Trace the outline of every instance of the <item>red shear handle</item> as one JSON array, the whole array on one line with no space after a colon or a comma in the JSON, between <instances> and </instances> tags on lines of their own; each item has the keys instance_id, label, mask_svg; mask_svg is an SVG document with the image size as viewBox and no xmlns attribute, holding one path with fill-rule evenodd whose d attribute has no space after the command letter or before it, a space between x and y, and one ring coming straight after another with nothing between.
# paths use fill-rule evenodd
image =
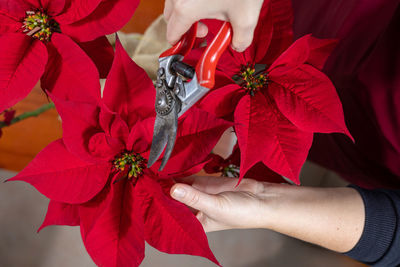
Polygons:
<instances>
[{"instance_id":1,"label":"red shear handle","mask_svg":"<svg viewBox=\"0 0 400 267\"><path fill-rule=\"evenodd\" d=\"M188 32L184 34L179 42L169 49L163 52L160 56L160 58L161 58L174 55L180 55L184 57L191 51L195 42L197 33L197 29L198 21L191 26L191 27Z\"/></svg>"},{"instance_id":2,"label":"red shear handle","mask_svg":"<svg viewBox=\"0 0 400 267\"><path fill-rule=\"evenodd\" d=\"M221 56L231 42L232 36L232 31L231 26L229 22L224 22L221 28L211 43L206 49L196 66L196 72L198 81L201 86L211 89L214 87L215 79L215 74L216 66Z\"/></svg>"}]
</instances>

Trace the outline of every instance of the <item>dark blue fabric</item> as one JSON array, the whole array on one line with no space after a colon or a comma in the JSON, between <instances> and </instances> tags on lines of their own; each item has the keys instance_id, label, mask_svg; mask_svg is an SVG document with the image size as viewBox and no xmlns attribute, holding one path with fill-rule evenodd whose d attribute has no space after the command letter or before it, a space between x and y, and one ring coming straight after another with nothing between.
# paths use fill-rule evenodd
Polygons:
<instances>
[{"instance_id":1,"label":"dark blue fabric","mask_svg":"<svg viewBox=\"0 0 400 267\"><path fill-rule=\"evenodd\" d=\"M354 188L359 192L363 199L365 206L365 224L362 236L354 248L345 254L352 258L371 266L380 266L385 267L400 266L400 190L368 190L352 185L350 186Z\"/></svg>"}]
</instances>

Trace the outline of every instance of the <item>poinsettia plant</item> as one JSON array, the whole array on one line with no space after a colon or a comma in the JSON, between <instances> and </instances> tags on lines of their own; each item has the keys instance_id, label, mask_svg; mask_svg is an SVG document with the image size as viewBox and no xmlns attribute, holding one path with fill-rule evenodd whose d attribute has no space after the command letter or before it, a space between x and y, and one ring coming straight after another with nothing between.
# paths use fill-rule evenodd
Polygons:
<instances>
[{"instance_id":1,"label":"poinsettia plant","mask_svg":"<svg viewBox=\"0 0 400 267\"><path fill-rule=\"evenodd\" d=\"M250 169L257 164L262 163L275 172L289 179L295 183L300 185L299 176L300 170L306 159L312 143L314 132L325 133L339 132L351 136L346 127L341 103L334 86L327 76L320 71L335 45L336 40L317 39L308 34L291 44L287 42L289 34L291 37L291 24L287 24L285 12L275 12L273 3L285 4L285 1L265 2L260 16L260 20L254 34L255 39L252 45L241 54L230 48L221 58L217 66L216 87L200 102L199 107L212 113L219 117L228 119L234 122L241 154L240 161L240 178L243 178ZM211 36L216 35L221 23L214 20L205 21ZM192 52L190 60L196 60L202 54L202 49ZM281 30L276 34L276 28Z\"/></svg>"},{"instance_id":2,"label":"poinsettia plant","mask_svg":"<svg viewBox=\"0 0 400 267\"><path fill-rule=\"evenodd\" d=\"M187 176L199 172L207 161L209 153L225 130L231 124L199 109L193 109L181 120L175 149L167 166L162 172L157 171L160 163L149 169L147 164L152 138L152 131L155 118L154 104L155 92L153 84L142 69L133 62L117 40L115 59L107 79L102 99L96 104L75 99L59 99L51 94L63 122L63 138L55 141L48 146L23 170L11 180L21 180L31 184L44 195L51 199L47 215L42 227L53 224L72 225L80 225L83 242L96 264L103 266L138 266L144 257L144 240L161 251L172 253L182 253L203 256L218 264L208 246L207 239L201 225L189 209L169 196L169 191L173 183L172 178ZM100 96L100 85L98 80L96 90ZM94 84L96 77L91 77ZM193 152L197 157L190 156Z\"/></svg>"},{"instance_id":3,"label":"poinsettia plant","mask_svg":"<svg viewBox=\"0 0 400 267\"><path fill-rule=\"evenodd\" d=\"M85 82L86 76L99 77L98 71L87 72L93 70L92 65L97 64L101 78L106 76L113 58L113 49L104 35L115 32L128 22L138 5L139 0L114 0L110 1L94 0L89 1L69 0L1 0L0 5L0 112L12 106L25 97L37 83L40 78L42 89L53 91L55 89L67 94L80 93L81 97L92 94L90 89L95 85L90 85ZM71 87L71 81L82 89L81 91L65 90L61 87ZM55 90L53 94L59 94Z\"/></svg>"}]
</instances>

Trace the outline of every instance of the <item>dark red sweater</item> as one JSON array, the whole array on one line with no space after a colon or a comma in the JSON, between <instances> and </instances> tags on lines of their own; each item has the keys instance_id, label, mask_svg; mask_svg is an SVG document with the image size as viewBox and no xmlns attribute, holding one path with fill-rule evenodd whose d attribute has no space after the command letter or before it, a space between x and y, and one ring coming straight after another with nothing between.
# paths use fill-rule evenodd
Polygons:
<instances>
[{"instance_id":1,"label":"dark red sweater","mask_svg":"<svg viewBox=\"0 0 400 267\"><path fill-rule=\"evenodd\" d=\"M296 38L311 32L316 37L339 39L339 43L325 65L324 72L333 80L343 104L347 126L355 139L354 144L345 136L338 134L316 134L309 159L333 170L352 183L362 187L355 187L361 194L365 204L366 218L364 231L359 242L347 255L372 266L400 266L400 191L394 189L400 189L400 13L399 0L292 0L295 18L294 29ZM384 188L393 190L367 190L362 188Z\"/></svg>"}]
</instances>

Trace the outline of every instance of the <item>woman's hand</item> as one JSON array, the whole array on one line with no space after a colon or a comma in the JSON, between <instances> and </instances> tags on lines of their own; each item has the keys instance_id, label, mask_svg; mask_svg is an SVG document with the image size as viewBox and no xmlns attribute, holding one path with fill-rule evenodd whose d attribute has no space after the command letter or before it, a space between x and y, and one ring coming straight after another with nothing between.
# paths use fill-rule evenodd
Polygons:
<instances>
[{"instance_id":1,"label":"woman's hand","mask_svg":"<svg viewBox=\"0 0 400 267\"><path fill-rule=\"evenodd\" d=\"M237 188L236 186L238 180L224 177L190 177L184 182L191 182L192 186L185 184L177 184L171 190L172 197L199 211L196 216L202 224L206 232L237 228L265 228L268 216L267 207L262 204L266 198L263 184L254 180L248 179L244 179Z\"/></svg>"},{"instance_id":2,"label":"woman's hand","mask_svg":"<svg viewBox=\"0 0 400 267\"><path fill-rule=\"evenodd\" d=\"M167 21L167 39L171 44L175 44L181 37L184 33L188 31L192 24L199 20L208 18L228 21L232 24L233 32L232 47L239 52L243 51L252 43L254 31L256 27L263 0L165 0L164 16ZM207 28L204 24L200 24L198 30L198 37L204 37L207 33Z\"/></svg>"},{"instance_id":3,"label":"woman's hand","mask_svg":"<svg viewBox=\"0 0 400 267\"><path fill-rule=\"evenodd\" d=\"M266 228L315 244L340 252L346 252L353 248L361 236L363 230L365 217L364 204L360 195L354 188L317 188L265 183L249 179L243 179L239 186L235 187L239 180L233 178L215 177L188 177L184 182L189 184L178 183L171 188L171 197L197 210L197 217L207 232L237 228Z\"/></svg>"}]
</instances>

